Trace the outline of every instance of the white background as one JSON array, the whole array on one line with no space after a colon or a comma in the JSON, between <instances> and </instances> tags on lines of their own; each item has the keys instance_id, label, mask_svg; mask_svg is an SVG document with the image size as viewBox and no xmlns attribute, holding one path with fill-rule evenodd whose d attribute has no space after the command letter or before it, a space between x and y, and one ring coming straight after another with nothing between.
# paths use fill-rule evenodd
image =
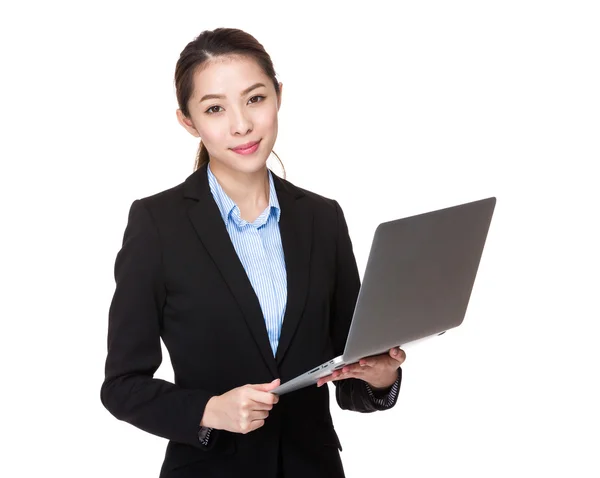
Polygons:
<instances>
[{"instance_id":1,"label":"white background","mask_svg":"<svg viewBox=\"0 0 600 478\"><path fill-rule=\"evenodd\" d=\"M203 30L222 26L242 28L255 36L270 54L284 89L276 151L285 163L288 181L339 201L345 211L362 275L375 227L379 222L490 196L498 201L464 325L409 352L398 406L388 412L364 415L340 410L332 399L333 418L344 448L342 458L349 478L393 475L409 477L600 476L600 467L592 455L599 450L598 335L598 173L594 172L600 151L600 16L597 1L459 1L371 2L332 2L35 2L3 3L0 12L1 83L2 333L1 433L4 477L56 476L119 477L157 477L166 442L111 417L99 399L106 348L107 312L114 288L113 267L132 201L178 184L192 172L197 141L176 122L173 71L181 49ZM168 355L157 376L172 378Z\"/></svg>"}]
</instances>

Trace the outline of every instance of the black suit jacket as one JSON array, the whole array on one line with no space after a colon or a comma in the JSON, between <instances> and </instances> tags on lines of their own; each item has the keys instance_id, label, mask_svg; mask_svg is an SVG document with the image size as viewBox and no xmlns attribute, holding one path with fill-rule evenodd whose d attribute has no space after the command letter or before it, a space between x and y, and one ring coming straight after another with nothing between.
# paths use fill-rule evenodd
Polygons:
<instances>
[{"instance_id":1,"label":"black suit jacket","mask_svg":"<svg viewBox=\"0 0 600 478\"><path fill-rule=\"evenodd\" d=\"M261 477L275 477L279 455L285 477L344 477L339 452L341 446L330 416L329 388L312 386L281 396L262 428L244 435L215 429L208 450L198 440L198 430L207 401L212 397L249 383L266 383L280 377L282 383L343 352L360 285L360 279L344 215L337 202L298 187L273 174L281 212L279 224L287 272L288 296L278 349L273 357L259 301L233 246L209 188L206 165L189 176L183 184L132 203L122 245L115 262L116 287L109 311L108 346L104 381L101 390L101 402L114 416L150 433L169 439L160 477L236 477L260 472ZM382 408L371 401L363 381L351 379L335 382L337 404L344 409L368 413ZM174 372L174 383L152 377L161 363L161 337L169 353Z\"/></svg>"}]
</instances>

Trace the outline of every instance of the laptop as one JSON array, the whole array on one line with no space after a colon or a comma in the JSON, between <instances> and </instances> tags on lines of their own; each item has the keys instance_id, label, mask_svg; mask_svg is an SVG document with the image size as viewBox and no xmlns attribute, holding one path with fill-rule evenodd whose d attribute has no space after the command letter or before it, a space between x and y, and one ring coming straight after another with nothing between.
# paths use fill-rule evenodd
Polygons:
<instances>
[{"instance_id":1,"label":"laptop","mask_svg":"<svg viewBox=\"0 0 600 478\"><path fill-rule=\"evenodd\" d=\"M345 366L358 362L361 358L386 353L393 347L403 347L436 337L461 324L464 319L496 203L495 196L479 200L379 224L375 231L366 267L343 354L317 366L272 390L273 394L282 395L315 384L318 380Z\"/></svg>"}]
</instances>

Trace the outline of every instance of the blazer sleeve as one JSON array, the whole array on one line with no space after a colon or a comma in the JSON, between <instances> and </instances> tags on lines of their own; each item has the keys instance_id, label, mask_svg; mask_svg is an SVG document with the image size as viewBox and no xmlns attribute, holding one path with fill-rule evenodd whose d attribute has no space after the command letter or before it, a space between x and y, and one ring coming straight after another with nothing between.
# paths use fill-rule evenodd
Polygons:
<instances>
[{"instance_id":1,"label":"blazer sleeve","mask_svg":"<svg viewBox=\"0 0 600 478\"><path fill-rule=\"evenodd\" d=\"M107 350L104 381L101 387L101 401L108 411L116 417L154 435L205 449L198 437L200 423L207 403L212 394L202 390L184 389L172 383L152 377L162 362L160 339L162 311L166 296L166 292L159 234L152 217L142 200L135 200L131 206L121 248L116 257L114 271L116 286L109 310Z\"/></svg>"},{"instance_id":2,"label":"blazer sleeve","mask_svg":"<svg viewBox=\"0 0 600 478\"><path fill-rule=\"evenodd\" d=\"M337 214L337 241L336 264L336 276L331 321L331 334L335 356L343 354L360 288L360 279L352 244L344 214L337 201L333 200ZM402 375L402 370L398 369L398 379L392 389L397 393L391 393L388 400L382 400L373 394L365 381L353 378L349 379L334 381L336 392L336 400L340 408L365 413L392 408L396 403Z\"/></svg>"}]
</instances>

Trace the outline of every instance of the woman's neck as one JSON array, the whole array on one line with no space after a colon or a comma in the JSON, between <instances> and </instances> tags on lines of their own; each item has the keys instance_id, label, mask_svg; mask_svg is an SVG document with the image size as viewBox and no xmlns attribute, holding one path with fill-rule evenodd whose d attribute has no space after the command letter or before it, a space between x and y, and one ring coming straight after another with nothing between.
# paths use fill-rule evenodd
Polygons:
<instances>
[{"instance_id":1,"label":"woman's neck","mask_svg":"<svg viewBox=\"0 0 600 478\"><path fill-rule=\"evenodd\" d=\"M268 171L266 166L257 171L250 173L241 172L222 167L215 161L211 161L210 168L223 190L235 203L239 207L241 211L248 211L251 216L256 211L261 212L266 208L269 203L269 182Z\"/></svg>"}]
</instances>

